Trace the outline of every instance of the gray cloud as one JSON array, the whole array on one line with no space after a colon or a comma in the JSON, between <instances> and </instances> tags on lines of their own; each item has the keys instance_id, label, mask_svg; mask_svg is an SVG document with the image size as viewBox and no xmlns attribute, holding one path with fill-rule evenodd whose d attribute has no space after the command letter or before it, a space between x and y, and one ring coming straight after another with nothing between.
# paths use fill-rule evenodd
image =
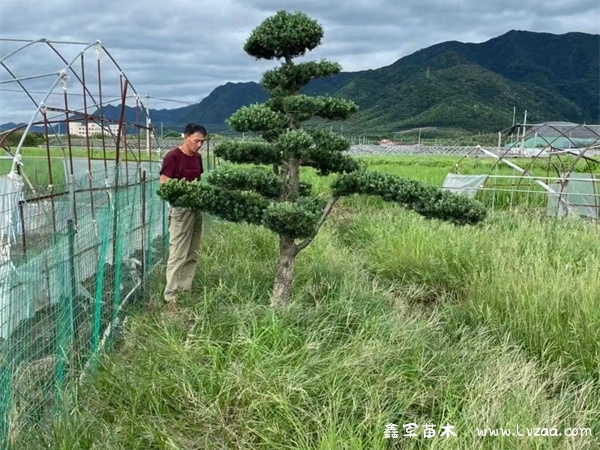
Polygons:
<instances>
[{"instance_id":1,"label":"gray cloud","mask_svg":"<svg viewBox=\"0 0 600 450\"><path fill-rule=\"evenodd\" d=\"M43 37L55 41L102 42L141 97L150 96L151 108L173 108L183 105L159 99L196 103L225 82L258 81L263 72L277 65L272 61L257 61L244 53L242 47L252 29L277 10L304 11L323 25L325 32L323 44L304 59L328 59L338 61L346 72L385 66L417 50L445 41L482 42L513 29L550 32L560 34L572 31L600 34L600 5L597 0L533 0L517 3L506 0L404 0L350 0L336 5L320 0L291 1L287 0L207 0L196 2L186 0L152 3L140 0L106 0L99 2L12 0L0 0L0 38L38 39ZM20 77L59 71L65 65L45 46L35 45L3 62ZM33 112L31 103L15 85L3 83L0 87L0 122L29 120ZM119 73L106 54L102 58L107 98L119 94ZM35 100L41 99L57 79L51 77L25 82L27 88L38 93ZM76 60L83 46L56 45L68 61ZM91 69L96 63L94 49L85 53L84 58L90 85L95 81ZM0 41L0 59L21 44ZM58 104L62 92L59 85L48 101ZM0 66L0 81L8 80L9 74ZM71 76L68 89L77 89L75 81Z\"/></svg>"}]
</instances>

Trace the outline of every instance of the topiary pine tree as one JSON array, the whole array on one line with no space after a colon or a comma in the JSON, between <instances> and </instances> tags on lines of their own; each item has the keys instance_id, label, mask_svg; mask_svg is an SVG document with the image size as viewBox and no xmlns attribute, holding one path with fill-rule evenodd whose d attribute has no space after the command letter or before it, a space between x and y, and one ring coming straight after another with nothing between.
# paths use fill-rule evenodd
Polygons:
<instances>
[{"instance_id":1,"label":"topiary pine tree","mask_svg":"<svg viewBox=\"0 0 600 450\"><path fill-rule=\"evenodd\" d=\"M253 30L244 47L245 52L257 59L280 60L280 66L263 74L261 85L271 95L267 102L239 108L227 121L230 127L239 132L260 133L261 141L232 139L221 142L214 151L219 158L245 166L224 165L207 175L201 182L170 181L159 187L158 194L173 205L197 208L230 221L243 221L267 227L279 236L279 255L270 303L277 308L288 304L292 291L296 256L311 243L339 198L354 194L379 195L386 201L395 202L426 217L445 220L458 224L473 224L485 218L485 210L478 202L415 181L368 171L346 153L350 146L349 141L334 133L306 127L306 120L316 117L332 120L344 120L358 108L348 99L300 95L300 88L316 78L333 75L342 71L339 64L327 61L295 63L294 59L319 46L323 37L323 27L303 13L279 11ZM311 194L311 187L300 179L301 166L314 167L319 175L339 174L331 186L331 196L327 199Z\"/></svg>"}]
</instances>

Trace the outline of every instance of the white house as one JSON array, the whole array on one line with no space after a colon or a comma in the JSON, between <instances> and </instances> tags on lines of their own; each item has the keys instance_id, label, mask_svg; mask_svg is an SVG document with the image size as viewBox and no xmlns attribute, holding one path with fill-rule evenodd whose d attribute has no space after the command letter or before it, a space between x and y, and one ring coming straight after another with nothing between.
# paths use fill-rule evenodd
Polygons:
<instances>
[{"instance_id":1,"label":"white house","mask_svg":"<svg viewBox=\"0 0 600 450\"><path fill-rule=\"evenodd\" d=\"M118 133L118 124L113 124L101 126L100 124L93 122L88 122L87 127L87 132L90 136L94 134L99 134L103 132L108 133ZM83 122L69 122L69 132L71 135L86 136L86 124Z\"/></svg>"}]
</instances>

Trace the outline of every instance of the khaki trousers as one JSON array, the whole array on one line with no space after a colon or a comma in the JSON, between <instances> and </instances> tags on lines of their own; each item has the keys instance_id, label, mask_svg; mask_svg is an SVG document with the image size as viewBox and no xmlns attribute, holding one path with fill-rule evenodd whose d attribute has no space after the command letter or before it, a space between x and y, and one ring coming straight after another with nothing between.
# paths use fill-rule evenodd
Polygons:
<instances>
[{"instance_id":1,"label":"khaki trousers","mask_svg":"<svg viewBox=\"0 0 600 450\"><path fill-rule=\"evenodd\" d=\"M169 231L170 235L169 250L169 254L166 271L166 287L164 293L164 297L166 301L174 300L178 292L190 290L196 271L198 259L198 252L200 244L202 229L202 210L178 207L170 207L169 212Z\"/></svg>"}]
</instances>

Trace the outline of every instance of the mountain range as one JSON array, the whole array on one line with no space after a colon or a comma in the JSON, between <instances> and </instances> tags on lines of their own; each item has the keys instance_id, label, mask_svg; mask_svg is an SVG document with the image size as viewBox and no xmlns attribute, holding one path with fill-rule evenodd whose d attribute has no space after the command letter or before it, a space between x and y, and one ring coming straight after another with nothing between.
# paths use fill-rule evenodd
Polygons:
<instances>
[{"instance_id":1,"label":"mountain range","mask_svg":"<svg viewBox=\"0 0 600 450\"><path fill-rule=\"evenodd\" d=\"M527 123L554 121L567 121L579 123L600 123L600 35L573 32L560 35L514 30L482 43L443 42L418 51L384 67L354 72L343 72L326 78L313 80L303 88L303 93L314 95L331 95L351 99L359 105L359 112L343 125L356 132L385 133L421 127L439 127L460 129L471 132L497 132L512 125L515 111L519 123L527 110ZM226 119L239 107L267 100L268 96L258 82L227 83L216 88L198 104L174 109L150 110L153 124L161 123L164 128L180 131L187 122L204 123L213 133L227 130ZM119 107L105 107L104 115L118 117ZM126 111L126 116L133 116L133 111Z\"/></svg>"}]
</instances>

